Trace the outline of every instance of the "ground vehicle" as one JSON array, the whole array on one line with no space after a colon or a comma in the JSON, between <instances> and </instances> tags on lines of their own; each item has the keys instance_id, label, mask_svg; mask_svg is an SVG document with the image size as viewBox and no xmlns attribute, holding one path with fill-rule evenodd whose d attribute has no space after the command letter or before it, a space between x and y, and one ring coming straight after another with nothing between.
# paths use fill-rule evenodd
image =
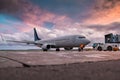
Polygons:
<instances>
[{"instance_id":1,"label":"ground vehicle","mask_svg":"<svg viewBox=\"0 0 120 80\"><path fill-rule=\"evenodd\" d=\"M103 50L107 51L105 50L110 51L118 51L119 50L120 36L120 35L116 34L117 35L113 35L111 32L110 34L106 34L105 37L105 43L94 43L93 45L93 49L101 51Z\"/></svg>"},{"instance_id":2,"label":"ground vehicle","mask_svg":"<svg viewBox=\"0 0 120 80\"><path fill-rule=\"evenodd\" d=\"M102 43L94 43L93 46L94 49L100 51L118 51L119 49L119 45L116 43L104 43L106 44Z\"/></svg>"}]
</instances>

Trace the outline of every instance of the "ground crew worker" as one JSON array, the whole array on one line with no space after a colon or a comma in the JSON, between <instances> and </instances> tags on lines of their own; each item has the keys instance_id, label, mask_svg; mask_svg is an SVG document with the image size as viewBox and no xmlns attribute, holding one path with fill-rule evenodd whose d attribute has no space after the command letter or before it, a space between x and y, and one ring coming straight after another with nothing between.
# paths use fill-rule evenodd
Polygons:
<instances>
[{"instance_id":1,"label":"ground crew worker","mask_svg":"<svg viewBox=\"0 0 120 80\"><path fill-rule=\"evenodd\" d=\"M80 46L79 51L83 51L84 45L85 44L80 44Z\"/></svg>"},{"instance_id":2,"label":"ground crew worker","mask_svg":"<svg viewBox=\"0 0 120 80\"><path fill-rule=\"evenodd\" d=\"M115 51L119 51L119 49L116 44L115 47L112 49Z\"/></svg>"}]
</instances>

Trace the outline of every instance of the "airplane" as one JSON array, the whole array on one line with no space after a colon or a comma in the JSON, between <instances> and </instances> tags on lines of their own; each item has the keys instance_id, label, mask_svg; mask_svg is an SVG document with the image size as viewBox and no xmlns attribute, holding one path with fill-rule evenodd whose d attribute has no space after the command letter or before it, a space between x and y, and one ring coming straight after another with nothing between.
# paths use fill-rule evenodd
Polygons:
<instances>
[{"instance_id":1,"label":"airplane","mask_svg":"<svg viewBox=\"0 0 120 80\"><path fill-rule=\"evenodd\" d=\"M12 42L25 43L29 44L33 44L37 46L42 48L43 51L47 51L52 48L56 48L56 51L60 51L60 48L64 48L66 50L70 50L74 48L72 47L78 47L78 50L81 51L86 45L90 43L91 42L87 39L86 38L85 36L79 35L71 35L59 37L50 39L43 39L39 38L35 27L34 29L34 41L18 41L8 40L6 41Z\"/></svg>"}]
</instances>

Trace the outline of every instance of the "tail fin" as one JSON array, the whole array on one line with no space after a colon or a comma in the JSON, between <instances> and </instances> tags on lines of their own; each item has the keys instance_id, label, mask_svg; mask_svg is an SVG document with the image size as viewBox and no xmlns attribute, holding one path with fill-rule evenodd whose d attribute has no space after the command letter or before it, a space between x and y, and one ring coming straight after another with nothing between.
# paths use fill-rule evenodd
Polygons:
<instances>
[{"instance_id":1,"label":"tail fin","mask_svg":"<svg viewBox=\"0 0 120 80\"><path fill-rule=\"evenodd\" d=\"M34 29L34 41L41 40L38 36L36 29L35 27Z\"/></svg>"}]
</instances>

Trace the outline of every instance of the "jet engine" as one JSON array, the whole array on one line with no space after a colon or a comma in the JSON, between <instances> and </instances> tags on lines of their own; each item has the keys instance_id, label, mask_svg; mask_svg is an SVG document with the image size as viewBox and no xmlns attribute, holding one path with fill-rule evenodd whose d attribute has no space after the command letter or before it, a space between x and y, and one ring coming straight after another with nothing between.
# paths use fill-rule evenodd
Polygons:
<instances>
[{"instance_id":1,"label":"jet engine","mask_svg":"<svg viewBox=\"0 0 120 80\"><path fill-rule=\"evenodd\" d=\"M46 51L51 48L51 45L47 44L44 44L40 47L44 50L42 51Z\"/></svg>"},{"instance_id":2,"label":"jet engine","mask_svg":"<svg viewBox=\"0 0 120 80\"><path fill-rule=\"evenodd\" d=\"M67 50L72 50L74 48L72 47L67 47L63 49Z\"/></svg>"}]
</instances>

